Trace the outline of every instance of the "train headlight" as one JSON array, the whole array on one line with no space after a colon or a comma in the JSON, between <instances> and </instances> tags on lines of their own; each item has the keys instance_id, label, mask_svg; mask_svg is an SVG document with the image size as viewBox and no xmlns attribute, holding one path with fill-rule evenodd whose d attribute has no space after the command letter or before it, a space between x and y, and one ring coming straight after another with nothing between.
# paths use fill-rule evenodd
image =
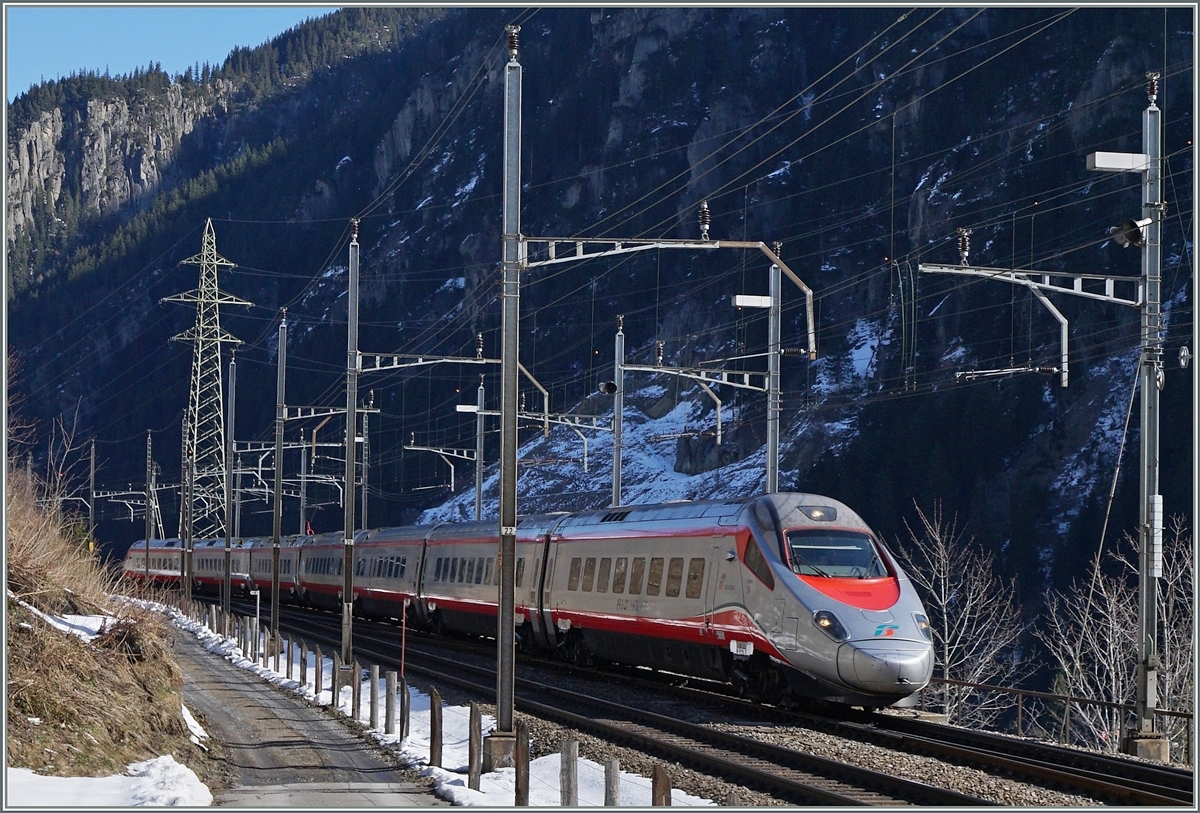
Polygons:
<instances>
[{"instance_id":1,"label":"train headlight","mask_svg":"<svg viewBox=\"0 0 1200 813\"><path fill-rule=\"evenodd\" d=\"M833 640L840 642L847 640L849 636L845 628L833 613L825 610L821 610L814 613L813 620L814 624Z\"/></svg>"},{"instance_id":2,"label":"train headlight","mask_svg":"<svg viewBox=\"0 0 1200 813\"><path fill-rule=\"evenodd\" d=\"M831 506L801 506L800 509L811 521L823 521L828 522L835 521L837 517L837 509Z\"/></svg>"},{"instance_id":3,"label":"train headlight","mask_svg":"<svg viewBox=\"0 0 1200 813\"><path fill-rule=\"evenodd\" d=\"M913 618L918 630L924 639L930 642L933 640L931 627L926 616L922 613L913 613Z\"/></svg>"}]
</instances>

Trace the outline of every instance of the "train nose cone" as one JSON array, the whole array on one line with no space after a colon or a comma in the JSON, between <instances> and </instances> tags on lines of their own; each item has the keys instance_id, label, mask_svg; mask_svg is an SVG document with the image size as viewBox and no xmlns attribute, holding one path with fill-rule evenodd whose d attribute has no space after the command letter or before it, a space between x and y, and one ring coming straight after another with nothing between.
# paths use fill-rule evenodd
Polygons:
<instances>
[{"instance_id":1,"label":"train nose cone","mask_svg":"<svg viewBox=\"0 0 1200 813\"><path fill-rule=\"evenodd\" d=\"M895 641L881 642L865 641L842 644L838 652L838 670L840 678L847 684L862 690L878 693L907 695L926 685L932 675L932 649L929 645L914 641Z\"/></svg>"}]
</instances>

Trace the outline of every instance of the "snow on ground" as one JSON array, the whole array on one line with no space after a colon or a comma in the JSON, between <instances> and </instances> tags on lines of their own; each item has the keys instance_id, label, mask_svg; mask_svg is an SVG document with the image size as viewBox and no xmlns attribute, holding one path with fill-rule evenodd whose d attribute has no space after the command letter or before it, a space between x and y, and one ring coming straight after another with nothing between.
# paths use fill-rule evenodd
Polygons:
<instances>
[{"instance_id":1,"label":"snow on ground","mask_svg":"<svg viewBox=\"0 0 1200 813\"><path fill-rule=\"evenodd\" d=\"M6 807L50 807L63 810L75 807L180 806L210 806L214 797L189 768L178 764L169 755L130 765L123 775L98 778L65 778L40 776L27 769L6 768ZM398 752L409 764L434 780L435 794L457 806L511 807L514 803L515 770L511 768L481 775L479 791L467 787L469 733L469 707L444 706L442 768L428 766L430 743L430 696L409 686L410 716L408 737L384 734L384 701L379 699L379 728L370 729L370 682L363 680L359 721L368 729L364 735ZM245 657L235 640L216 634L172 608L141 601L135 602L167 614L178 628L194 633L207 650L319 705L332 704L332 658L321 658L323 692L315 696L312 686L316 653L307 653L308 686L299 685L300 649L281 655L279 673ZM552 754L530 761L530 806L559 806L560 754ZM603 806L605 766L582 758L577 763L578 806ZM651 806L651 779L621 771L620 799L622 806ZM70 623L61 618L56 625L63 629L87 628L98 632L105 620L101 617L73 617ZM715 802L672 790L672 806L712 806ZM208 736L184 706L183 714L195 743ZM349 717L351 709L352 688L346 685L338 698L338 708ZM495 724L494 718L484 714L481 724L485 733ZM287 658L291 658L293 679L287 679Z\"/></svg>"},{"instance_id":2,"label":"snow on ground","mask_svg":"<svg viewBox=\"0 0 1200 813\"><path fill-rule=\"evenodd\" d=\"M5 794L5 809L20 807L45 807L64 810L83 807L177 806L194 807L212 805L213 795L191 770L177 762L169 755L129 765L124 774L98 778L41 776L28 769L6 767Z\"/></svg>"}]
</instances>

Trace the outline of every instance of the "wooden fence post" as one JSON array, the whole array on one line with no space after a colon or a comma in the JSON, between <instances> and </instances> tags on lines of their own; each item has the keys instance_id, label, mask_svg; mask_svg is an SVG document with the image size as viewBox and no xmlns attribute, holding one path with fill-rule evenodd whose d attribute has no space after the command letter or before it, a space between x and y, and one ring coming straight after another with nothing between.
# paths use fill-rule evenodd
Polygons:
<instances>
[{"instance_id":1,"label":"wooden fence post","mask_svg":"<svg viewBox=\"0 0 1200 813\"><path fill-rule=\"evenodd\" d=\"M407 738L410 733L411 705L411 697L408 688L406 678L401 674L398 679L399 683L400 711L399 731L401 739Z\"/></svg>"},{"instance_id":2,"label":"wooden fence post","mask_svg":"<svg viewBox=\"0 0 1200 813\"><path fill-rule=\"evenodd\" d=\"M613 758L606 761L605 766L605 783L604 806L620 806L620 778L619 759Z\"/></svg>"},{"instance_id":3,"label":"wooden fence post","mask_svg":"<svg viewBox=\"0 0 1200 813\"><path fill-rule=\"evenodd\" d=\"M724 806L736 807L740 807L742 804L740 797L737 793L730 791L726 796L724 803Z\"/></svg>"},{"instance_id":4,"label":"wooden fence post","mask_svg":"<svg viewBox=\"0 0 1200 813\"><path fill-rule=\"evenodd\" d=\"M433 767L441 767L442 757L442 709L440 695L434 686L429 689L430 705L430 753L429 764Z\"/></svg>"},{"instance_id":5,"label":"wooden fence post","mask_svg":"<svg viewBox=\"0 0 1200 813\"><path fill-rule=\"evenodd\" d=\"M671 781L664 767L660 764L655 764L652 774L652 806L671 806Z\"/></svg>"},{"instance_id":6,"label":"wooden fence post","mask_svg":"<svg viewBox=\"0 0 1200 813\"><path fill-rule=\"evenodd\" d=\"M352 719L357 722L360 718L361 714L361 700L362 670L359 662L356 659L353 663L352 680Z\"/></svg>"},{"instance_id":7,"label":"wooden fence post","mask_svg":"<svg viewBox=\"0 0 1200 813\"><path fill-rule=\"evenodd\" d=\"M377 731L379 722L379 698L378 694L379 676L379 666L376 664L372 664L369 671L370 703L369 701L370 728Z\"/></svg>"},{"instance_id":8,"label":"wooden fence post","mask_svg":"<svg viewBox=\"0 0 1200 813\"><path fill-rule=\"evenodd\" d=\"M307 684L307 675L308 657L307 642L302 640L300 644L299 679L301 689L305 688Z\"/></svg>"},{"instance_id":9,"label":"wooden fence post","mask_svg":"<svg viewBox=\"0 0 1200 813\"><path fill-rule=\"evenodd\" d=\"M332 652L331 681L331 704L336 711L340 708L340 692L342 687L341 682L342 678L340 658L340 653L336 651Z\"/></svg>"},{"instance_id":10,"label":"wooden fence post","mask_svg":"<svg viewBox=\"0 0 1200 813\"><path fill-rule=\"evenodd\" d=\"M577 766L578 754L578 742L574 740L565 740L561 747L560 770L560 805L566 807L578 807L578 800Z\"/></svg>"},{"instance_id":11,"label":"wooden fence post","mask_svg":"<svg viewBox=\"0 0 1200 813\"><path fill-rule=\"evenodd\" d=\"M514 795L514 806L529 806L529 738L528 729L523 721L515 721L515 727L516 739L514 753L515 780Z\"/></svg>"},{"instance_id":12,"label":"wooden fence post","mask_svg":"<svg viewBox=\"0 0 1200 813\"><path fill-rule=\"evenodd\" d=\"M396 730L396 692L397 672L390 670L386 673L385 680L385 715L384 728L385 734L394 734Z\"/></svg>"},{"instance_id":13,"label":"wooden fence post","mask_svg":"<svg viewBox=\"0 0 1200 813\"><path fill-rule=\"evenodd\" d=\"M289 634L286 638L286 679L290 681L293 675L293 639Z\"/></svg>"},{"instance_id":14,"label":"wooden fence post","mask_svg":"<svg viewBox=\"0 0 1200 813\"><path fill-rule=\"evenodd\" d=\"M479 787L482 759L481 713L477 702L471 701L469 707L469 738L468 761L468 788L479 791Z\"/></svg>"},{"instance_id":15,"label":"wooden fence post","mask_svg":"<svg viewBox=\"0 0 1200 813\"><path fill-rule=\"evenodd\" d=\"M315 700L319 705L319 696L322 690L323 676L323 655L320 646L316 645L314 649L315 670L314 675L314 690Z\"/></svg>"}]
</instances>

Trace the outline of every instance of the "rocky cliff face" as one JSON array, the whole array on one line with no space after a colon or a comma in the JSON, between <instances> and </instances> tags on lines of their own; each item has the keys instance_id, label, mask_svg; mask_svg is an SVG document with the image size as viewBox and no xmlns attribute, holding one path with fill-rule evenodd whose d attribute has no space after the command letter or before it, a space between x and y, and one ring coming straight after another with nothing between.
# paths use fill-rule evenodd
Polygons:
<instances>
[{"instance_id":1,"label":"rocky cliff face","mask_svg":"<svg viewBox=\"0 0 1200 813\"><path fill-rule=\"evenodd\" d=\"M1161 101L1176 136L1190 132L1189 45L1175 36L1162 54L1162 13L1076 11L1039 33L1056 13L1030 8L1010 15L961 9L590 9L545 9L523 22L522 231L527 235L697 237L696 204L709 200L714 239L782 241L785 260L817 293L818 361L785 357L782 487L830 493L855 505L886 533L899 531L914 498L938 497L1021 565L1050 561L1091 493L1102 489L1116 451L1108 427L1127 401L1126 376L1110 362L1128 347L1131 319L1064 304L1076 332L1068 391L1032 377L963 385L955 372L1057 358L1057 323L1005 287L945 282L916 274L918 262L956 262L955 226L974 227L973 263L1003 267L1035 264L1094 272L1129 271L1137 258L1104 248L1088 220L1137 201L1136 184L1094 193L1081 175L1086 151L1138 149L1143 71L1164 62L1174 68ZM81 282L60 271L56 304L20 301L11 343L29 358L43 403L67 410L81 399L103 435L139 436L185 402L186 375L168 387L150 363L191 314L154 319L158 299L195 286L195 267L174 267L199 246L187 232L213 215L221 253L247 270L229 274L230 289L261 308L228 328L249 344L238 363L274 364L264 327L286 305L305 373L287 385L297 403L318 403L344 362L345 220L362 217L362 349L468 356L480 331L491 356L497 339L503 13L459 8L399 48L332 66L320 81L281 91L268 103L231 112L228 91L173 86L159 98L90 99L77 115L50 110L9 142L9 242L50 211L140 217L139 208L162 213ZM522 280L522 361L552 391L553 411L612 409L591 396L610 374L614 318L622 313L629 361L647 364L663 339L666 364L690 366L730 356L761 367L766 325L729 308L732 293L765 294L765 266L749 255L665 251L610 263L534 268ZM728 396L726 438L716 447L706 394L662 380L670 403L626 409L657 422L689 400L694 408L643 467L646 495L667 471L696 480L678 493L704 497L761 475L764 407L758 395ZM378 521L398 521L390 505L413 503L416 464L395 452L414 430L435 446L461 443L447 405L474 391L474 373L381 383L377 473L390 502L371 509ZM91 305L71 296L111 295L121 318L54 333ZM785 290L784 346L804 347L808 330L795 288ZM239 393L240 427L270 420L269 392ZM545 511L578 494L604 494L598 479L541 495ZM1190 190L1189 152L1173 141L1176 190ZM1176 267L1185 249L1175 232Z\"/></svg>"},{"instance_id":2,"label":"rocky cliff face","mask_svg":"<svg viewBox=\"0 0 1200 813\"><path fill-rule=\"evenodd\" d=\"M44 207L42 216L58 216L71 206L83 217L109 214L125 209L142 207L156 194L172 187L172 166L183 141L204 118L212 119L224 110L229 87L216 82L208 88L187 93L179 84L171 84L162 95L143 92L132 103L121 98L88 100L85 111L64 121L61 107L42 114L32 126L16 134L15 144L9 143L7 154L6 240L10 247L18 232L33 227L36 201Z\"/></svg>"}]
</instances>

